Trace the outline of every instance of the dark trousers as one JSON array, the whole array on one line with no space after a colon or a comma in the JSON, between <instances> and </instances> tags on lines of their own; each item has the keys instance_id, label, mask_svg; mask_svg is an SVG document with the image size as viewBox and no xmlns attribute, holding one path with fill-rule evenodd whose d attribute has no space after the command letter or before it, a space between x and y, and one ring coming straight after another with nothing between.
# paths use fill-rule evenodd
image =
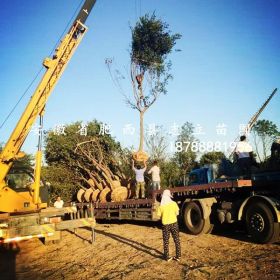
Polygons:
<instances>
[{"instance_id":1,"label":"dark trousers","mask_svg":"<svg viewBox=\"0 0 280 280\"><path fill-rule=\"evenodd\" d=\"M179 232L178 224L176 221L176 223L165 225L162 226L163 239L164 255L165 258L169 258L169 242L170 232L171 234L175 244L176 252L176 257L179 258L181 257L181 249L180 245Z\"/></svg>"},{"instance_id":2,"label":"dark trousers","mask_svg":"<svg viewBox=\"0 0 280 280\"><path fill-rule=\"evenodd\" d=\"M241 175L251 175L251 171L252 161L250 157L245 157L247 158L242 158L238 159L238 162L237 162L240 169Z\"/></svg>"}]
</instances>

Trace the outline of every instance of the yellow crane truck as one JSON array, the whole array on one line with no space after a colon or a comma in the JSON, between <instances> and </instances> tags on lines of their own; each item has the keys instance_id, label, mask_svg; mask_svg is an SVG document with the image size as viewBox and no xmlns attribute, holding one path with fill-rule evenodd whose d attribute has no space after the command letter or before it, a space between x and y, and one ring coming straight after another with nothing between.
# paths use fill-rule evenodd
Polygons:
<instances>
[{"instance_id":1,"label":"yellow crane truck","mask_svg":"<svg viewBox=\"0 0 280 280\"><path fill-rule=\"evenodd\" d=\"M42 63L46 69L44 74L41 80L8 140L0 153L0 243L5 243L38 237L44 238L46 242L60 239L61 231L67 229L74 229L80 227L90 227L94 238L94 229L95 221L92 206L85 209L87 217L81 218L75 207L67 207L59 209L49 207L43 197L43 193L40 187L41 178L42 146L42 128L39 134L38 152L36 153L34 175L34 182L30 188L23 189L9 186L7 182L7 176L15 161L23 157L24 153L20 150L34 123L39 116L40 122L40 127L42 127L43 117L46 103L49 97L71 58L84 36L88 28L84 24L94 5L97 0L86 0L66 35L61 41L51 58L47 57Z\"/></svg>"}]
</instances>

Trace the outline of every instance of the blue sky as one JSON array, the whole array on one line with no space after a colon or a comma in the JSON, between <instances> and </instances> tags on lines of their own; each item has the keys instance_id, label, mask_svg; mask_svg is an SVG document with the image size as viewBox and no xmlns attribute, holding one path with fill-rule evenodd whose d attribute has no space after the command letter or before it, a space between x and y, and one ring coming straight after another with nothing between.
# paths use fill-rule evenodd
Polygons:
<instances>
[{"instance_id":1,"label":"blue sky","mask_svg":"<svg viewBox=\"0 0 280 280\"><path fill-rule=\"evenodd\" d=\"M168 23L171 30L183 34L175 48L183 51L171 53L173 79L168 86L168 94L159 98L146 114L145 123L161 125L168 131L174 123L181 125L187 121L201 126L205 134L196 136L202 141L217 141L229 143L235 139L238 134L240 124L245 124L262 104L275 87L279 87L280 61L280 1L276 0L125 0L118 1L105 0L98 0L87 21L88 31L47 103L45 118L45 129L52 129L58 124L66 124L79 120L86 122L94 119L111 124L113 135L125 146L138 145L138 135L131 136L123 134L123 127L127 124L132 124L138 130L138 113L126 106L120 93L113 83L105 64L105 58L113 58L116 65L121 69L129 65L129 48L131 39L129 25L133 26L140 15L155 12L157 16ZM81 0L50 0L46 1L30 0L2 0L0 13L1 39L0 66L1 70L0 79L0 124L3 121L41 67L42 60L50 53ZM33 87L0 131L0 142L6 142L35 87ZM274 121L280 129L280 93L278 92L260 117ZM23 148L27 152L32 153L36 151L37 136L31 132ZM218 135L215 128L219 124L225 124L227 128L226 135ZM129 92L129 80L124 80L124 87Z\"/></svg>"}]
</instances>

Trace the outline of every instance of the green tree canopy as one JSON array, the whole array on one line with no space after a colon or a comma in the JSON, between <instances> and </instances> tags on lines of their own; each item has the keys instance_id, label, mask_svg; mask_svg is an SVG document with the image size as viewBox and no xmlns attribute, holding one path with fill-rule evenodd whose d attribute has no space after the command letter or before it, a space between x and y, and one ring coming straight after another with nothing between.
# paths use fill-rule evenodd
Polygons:
<instances>
[{"instance_id":1,"label":"green tree canopy","mask_svg":"<svg viewBox=\"0 0 280 280\"><path fill-rule=\"evenodd\" d=\"M267 160L271 146L273 142L276 138L280 136L280 133L276 125L271 121L263 119L264 120L258 120L254 125L252 128L253 135L256 151L256 153L260 162Z\"/></svg>"},{"instance_id":2,"label":"green tree canopy","mask_svg":"<svg viewBox=\"0 0 280 280\"><path fill-rule=\"evenodd\" d=\"M94 120L86 124L86 133L81 134L82 123L78 122L64 126L63 133L57 133L50 131L46 136L45 143L45 157L48 165L44 170L45 178L51 183L53 192L57 195L59 194L66 200L70 200L76 191L81 188L87 189L94 185L102 189L113 183L113 180L129 180L129 174L126 174L130 161L127 157L127 153L121 149L120 144L109 134L105 133L101 133L104 124Z\"/></svg>"},{"instance_id":3,"label":"green tree canopy","mask_svg":"<svg viewBox=\"0 0 280 280\"><path fill-rule=\"evenodd\" d=\"M174 160L175 159L166 159L166 160L161 162L160 164L161 170L161 186L164 188L174 187L182 183L181 177L182 173L179 166L178 165Z\"/></svg>"},{"instance_id":4,"label":"green tree canopy","mask_svg":"<svg viewBox=\"0 0 280 280\"><path fill-rule=\"evenodd\" d=\"M202 155L200 159L200 166L206 165L209 164L219 164L224 157L225 159L225 156L223 152L217 151L213 151L215 152L208 152Z\"/></svg>"},{"instance_id":5,"label":"green tree canopy","mask_svg":"<svg viewBox=\"0 0 280 280\"><path fill-rule=\"evenodd\" d=\"M176 162L179 167L181 179L182 183L185 184L186 180L186 174L192 170L197 164L196 162L197 154L197 153L193 147L192 143L197 142L197 141L193 134L194 132L194 128L192 124L188 122L185 122L181 128L181 131L177 138L176 144L175 145L177 150L174 155L174 161Z\"/></svg>"},{"instance_id":6,"label":"green tree canopy","mask_svg":"<svg viewBox=\"0 0 280 280\"><path fill-rule=\"evenodd\" d=\"M140 18L133 29L131 27L132 35L131 60L137 65L138 64L142 73L146 71L156 71L158 75L161 75L164 70L165 64L165 60L167 56L172 50L175 45L177 40L181 38L181 35L177 33L172 35L169 29L169 25L161 20L156 18L154 13L151 15L147 14Z\"/></svg>"}]
</instances>

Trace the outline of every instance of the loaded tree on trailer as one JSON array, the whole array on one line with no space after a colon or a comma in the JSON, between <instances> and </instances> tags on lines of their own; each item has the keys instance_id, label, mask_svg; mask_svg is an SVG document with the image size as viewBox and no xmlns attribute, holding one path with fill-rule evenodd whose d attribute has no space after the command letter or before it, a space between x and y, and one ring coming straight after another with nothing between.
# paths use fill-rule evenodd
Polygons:
<instances>
[{"instance_id":1,"label":"loaded tree on trailer","mask_svg":"<svg viewBox=\"0 0 280 280\"><path fill-rule=\"evenodd\" d=\"M237 177L217 178L213 177L213 173L211 168L202 168L194 170L190 173L191 183L189 186L181 186L170 189L175 201L180 205L180 216L188 232L195 235L206 233L210 233L216 224L243 222L246 226L248 233L255 242L264 243L278 242L280 235L280 171L279 173L280 160L279 153L274 152L271 160L279 164L277 170L257 173L252 175L250 179L245 180ZM117 219L153 221L159 220L156 214L156 210L159 204L158 199L162 191L154 191L152 199L129 200L121 202L94 203L95 213L96 219ZM266 101L249 122L248 126L249 130L260 114L276 92L276 88ZM274 159L278 156L277 160Z\"/></svg>"}]
</instances>

